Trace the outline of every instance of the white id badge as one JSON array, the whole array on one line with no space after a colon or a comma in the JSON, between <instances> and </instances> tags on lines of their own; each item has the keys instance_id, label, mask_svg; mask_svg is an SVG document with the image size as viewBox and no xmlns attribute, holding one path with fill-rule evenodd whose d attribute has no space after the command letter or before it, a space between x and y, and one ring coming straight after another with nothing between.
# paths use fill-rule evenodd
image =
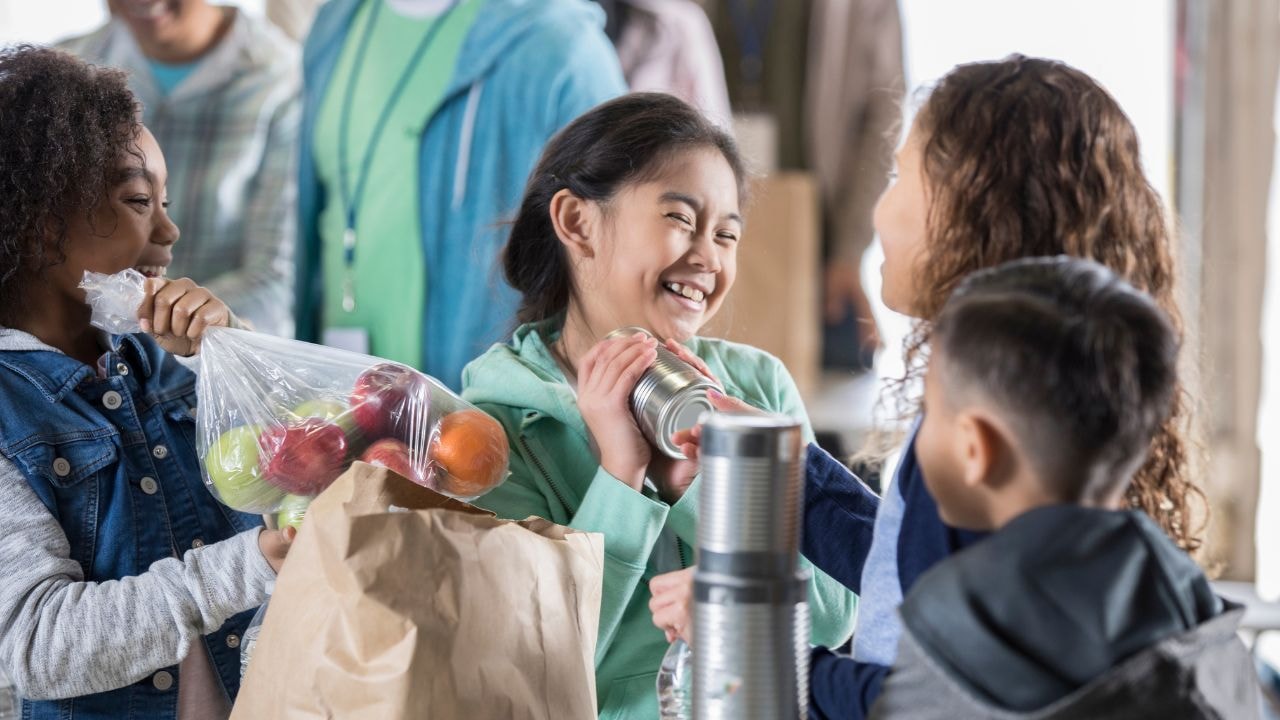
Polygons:
<instances>
[{"instance_id":1,"label":"white id badge","mask_svg":"<svg viewBox=\"0 0 1280 720\"><path fill-rule=\"evenodd\" d=\"M365 328L349 327L331 327L324 330L322 338L322 343L327 346L368 355L370 346L368 332Z\"/></svg>"}]
</instances>

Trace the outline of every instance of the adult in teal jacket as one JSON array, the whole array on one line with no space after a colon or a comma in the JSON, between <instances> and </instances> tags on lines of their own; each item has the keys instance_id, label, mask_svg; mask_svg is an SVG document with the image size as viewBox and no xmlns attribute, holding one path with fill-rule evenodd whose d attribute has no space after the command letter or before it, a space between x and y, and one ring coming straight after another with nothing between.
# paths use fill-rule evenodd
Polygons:
<instances>
[{"instance_id":1,"label":"adult in teal jacket","mask_svg":"<svg viewBox=\"0 0 1280 720\"><path fill-rule=\"evenodd\" d=\"M298 338L359 348L415 366L457 388L463 366L509 330L517 296L500 280L495 261L524 184L546 141L576 115L626 90L614 51L602 30L603 14L586 0L334 0L320 10L304 48L304 111L300 159L297 288Z\"/></svg>"},{"instance_id":2,"label":"adult in teal jacket","mask_svg":"<svg viewBox=\"0 0 1280 720\"><path fill-rule=\"evenodd\" d=\"M604 534L605 571L595 670L601 719L657 718L656 674L669 641L651 619L649 581L657 575L687 568L693 561L698 515L697 463L668 460L644 440L627 406L630 389L655 357L655 340L641 336L602 339L617 327L640 326L666 339L671 350L687 354L720 382L725 394L802 421L807 440L813 435L793 379L776 358L756 348L696 334L713 317L733 285L739 241L743 234L740 203L745 172L733 141L686 104L668 95L632 94L600 106L576 120L552 140L531 179L504 256L507 279L521 292L520 327L509 344L496 345L465 368L463 396L501 421L511 445L511 476L475 503L513 520L534 514L571 527ZM856 596L816 568L809 584L812 643L839 647L852 633Z\"/></svg>"}]
</instances>

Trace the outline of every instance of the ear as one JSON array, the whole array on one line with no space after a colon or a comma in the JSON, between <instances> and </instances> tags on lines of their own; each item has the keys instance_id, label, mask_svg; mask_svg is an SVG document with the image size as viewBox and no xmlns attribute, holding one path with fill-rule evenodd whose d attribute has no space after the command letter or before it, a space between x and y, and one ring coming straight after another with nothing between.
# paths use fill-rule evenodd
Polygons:
<instances>
[{"instance_id":1,"label":"ear","mask_svg":"<svg viewBox=\"0 0 1280 720\"><path fill-rule=\"evenodd\" d=\"M991 485L995 480L995 470L999 463L1005 444L999 429L983 416L975 413L966 413L957 418L955 437L957 456L960 460L963 470L961 477L965 487L976 488L982 485Z\"/></svg>"},{"instance_id":2,"label":"ear","mask_svg":"<svg viewBox=\"0 0 1280 720\"><path fill-rule=\"evenodd\" d=\"M567 189L560 189L551 200L549 210L552 223L558 238L566 247L572 258L578 259L594 257L596 250L594 242L598 235L600 214L598 206L594 202L580 198Z\"/></svg>"}]
</instances>

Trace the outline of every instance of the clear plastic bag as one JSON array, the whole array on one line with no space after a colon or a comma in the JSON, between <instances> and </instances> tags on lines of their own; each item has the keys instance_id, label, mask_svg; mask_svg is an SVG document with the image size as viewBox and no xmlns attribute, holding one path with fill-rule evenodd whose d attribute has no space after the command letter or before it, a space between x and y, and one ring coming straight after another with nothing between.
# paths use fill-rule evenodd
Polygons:
<instances>
[{"instance_id":1,"label":"clear plastic bag","mask_svg":"<svg viewBox=\"0 0 1280 720\"><path fill-rule=\"evenodd\" d=\"M206 483L221 502L240 511L261 514L283 512L300 519L306 505L357 460L386 467L416 483L461 499L473 499L499 484L507 476L508 446L502 425L431 378L407 366L356 353L247 331L217 327L206 330L199 356L197 447Z\"/></svg>"},{"instance_id":2,"label":"clear plastic bag","mask_svg":"<svg viewBox=\"0 0 1280 720\"><path fill-rule=\"evenodd\" d=\"M275 583L272 581L267 583L267 598L254 614L242 637L240 645L241 657L240 676L242 681L248 670L265 617L270 601L270 597L274 592Z\"/></svg>"},{"instance_id":3,"label":"clear plastic bag","mask_svg":"<svg viewBox=\"0 0 1280 720\"><path fill-rule=\"evenodd\" d=\"M145 276L130 268L110 275L86 271L79 287L86 291L86 303L92 308L90 324L113 334L135 333L141 330L136 313L145 298Z\"/></svg>"}]
</instances>

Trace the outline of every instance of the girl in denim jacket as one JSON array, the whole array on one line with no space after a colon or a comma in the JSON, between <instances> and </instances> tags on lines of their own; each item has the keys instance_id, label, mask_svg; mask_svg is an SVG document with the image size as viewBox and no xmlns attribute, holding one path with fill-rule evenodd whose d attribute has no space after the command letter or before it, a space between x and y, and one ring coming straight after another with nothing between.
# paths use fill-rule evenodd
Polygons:
<instances>
[{"instance_id":1,"label":"girl in denim jacket","mask_svg":"<svg viewBox=\"0 0 1280 720\"><path fill-rule=\"evenodd\" d=\"M225 718L238 686L238 644L252 609L262 603L293 536L261 529L258 519L223 508L203 486L194 443L195 375L173 356L195 354L205 327L235 324L226 304L190 281L164 278L178 230L166 214L166 163L154 138L138 120L138 106L121 73L84 64L63 52L18 46L0 52L0 296L0 569L0 666L24 699L23 718ZM146 333L110 337L93 328L79 283L85 271L114 273L133 267L150 277L139 319Z\"/></svg>"}]
</instances>

